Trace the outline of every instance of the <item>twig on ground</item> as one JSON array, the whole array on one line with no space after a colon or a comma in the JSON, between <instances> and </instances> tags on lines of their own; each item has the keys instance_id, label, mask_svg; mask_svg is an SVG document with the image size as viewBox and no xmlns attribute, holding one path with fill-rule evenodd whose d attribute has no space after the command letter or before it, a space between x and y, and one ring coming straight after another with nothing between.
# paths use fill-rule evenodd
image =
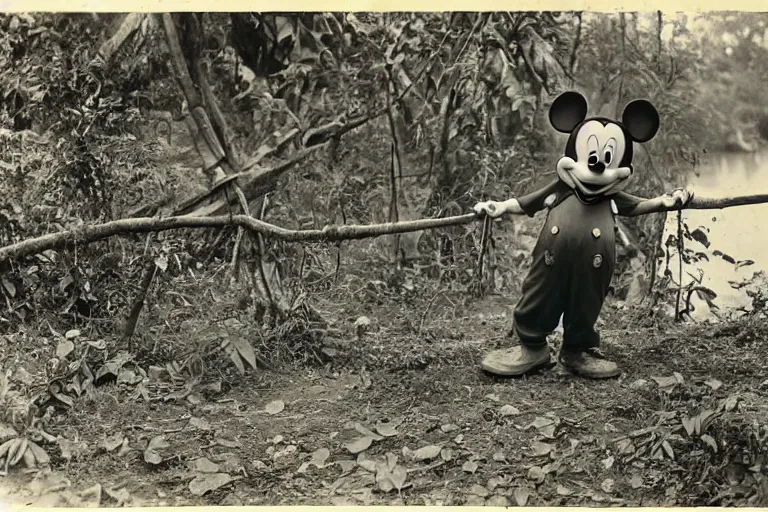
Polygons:
<instances>
[{"instance_id":1,"label":"twig on ground","mask_svg":"<svg viewBox=\"0 0 768 512\"><path fill-rule=\"evenodd\" d=\"M445 290L439 290L432 298L429 302L422 316L419 329L418 331L418 335L421 335L426 317L432 305L435 301L438 296L444 293Z\"/></svg>"}]
</instances>

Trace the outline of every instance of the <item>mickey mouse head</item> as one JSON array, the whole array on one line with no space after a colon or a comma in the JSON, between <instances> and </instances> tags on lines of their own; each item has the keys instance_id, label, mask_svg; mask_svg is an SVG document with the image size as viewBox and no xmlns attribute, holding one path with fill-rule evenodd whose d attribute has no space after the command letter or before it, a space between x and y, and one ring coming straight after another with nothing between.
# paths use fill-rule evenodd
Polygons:
<instances>
[{"instance_id":1,"label":"mickey mouse head","mask_svg":"<svg viewBox=\"0 0 768 512\"><path fill-rule=\"evenodd\" d=\"M621 122L602 117L586 118L588 109L586 100L581 94L571 91L559 95L550 107L549 116L550 122L557 131L570 134L565 149L565 156L558 161L557 170L560 179L573 189L583 202L594 202L605 196L614 194L624 187L632 172L633 142L642 143L649 141L655 136L660 124L658 112L652 104L645 100L634 100L625 107Z\"/></svg>"}]
</instances>

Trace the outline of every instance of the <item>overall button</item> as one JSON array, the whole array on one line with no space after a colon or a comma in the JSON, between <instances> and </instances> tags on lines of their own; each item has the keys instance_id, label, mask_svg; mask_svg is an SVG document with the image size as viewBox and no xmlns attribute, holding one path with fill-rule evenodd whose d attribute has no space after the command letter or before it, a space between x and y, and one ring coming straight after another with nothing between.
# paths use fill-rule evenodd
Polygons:
<instances>
[{"instance_id":1,"label":"overall button","mask_svg":"<svg viewBox=\"0 0 768 512\"><path fill-rule=\"evenodd\" d=\"M601 233L600 229L596 228L595 227L592 231L592 234L595 239L596 239L600 238L601 234Z\"/></svg>"},{"instance_id":2,"label":"overall button","mask_svg":"<svg viewBox=\"0 0 768 512\"><path fill-rule=\"evenodd\" d=\"M600 268L602 264L603 259L601 255L600 254L596 254L593 258L593 264L594 268Z\"/></svg>"},{"instance_id":3,"label":"overall button","mask_svg":"<svg viewBox=\"0 0 768 512\"><path fill-rule=\"evenodd\" d=\"M553 226L551 229L551 234L553 235L557 235L559 233L559 229L558 226Z\"/></svg>"}]
</instances>

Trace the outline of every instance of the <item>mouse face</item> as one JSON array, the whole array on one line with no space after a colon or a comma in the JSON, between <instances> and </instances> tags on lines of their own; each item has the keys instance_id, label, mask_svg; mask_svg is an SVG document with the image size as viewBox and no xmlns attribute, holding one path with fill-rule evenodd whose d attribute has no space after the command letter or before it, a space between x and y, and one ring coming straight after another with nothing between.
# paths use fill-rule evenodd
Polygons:
<instances>
[{"instance_id":1,"label":"mouse face","mask_svg":"<svg viewBox=\"0 0 768 512\"><path fill-rule=\"evenodd\" d=\"M561 180L571 187L583 202L592 202L598 200L603 196L614 194L624 187L632 173L633 142L643 143L653 138L659 128L659 116L652 104L644 100L635 100L627 105L620 122L601 117L587 118L587 101L577 92L567 92L560 95L552 104L549 114L551 124L558 131L570 134L565 149L565 156L558 162L557 171Z\"/></svg>"}]
</instances>

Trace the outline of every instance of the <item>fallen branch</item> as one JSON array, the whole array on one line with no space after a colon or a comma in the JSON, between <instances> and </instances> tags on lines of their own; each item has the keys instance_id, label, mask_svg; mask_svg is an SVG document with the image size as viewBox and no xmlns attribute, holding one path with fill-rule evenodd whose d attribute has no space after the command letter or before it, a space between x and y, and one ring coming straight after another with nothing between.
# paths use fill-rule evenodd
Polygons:
<instances>
[{"instance_id":1,"label":"fallen branch","mask_svg":"<svg viewBox=\"0 0 768 512\"><path fill-rule=\"evenodd\" d=\"M365 238L466 224L482 218L480 214L470 213L464 215L434 219L423 219L412 221L366 225L329 225L321 229L305 230L291 230L261 221L249 215L225 215L209 217L189 216L179 216L164 218L141 218L123 219L96 225L81 226L75 229L45 235L13 244L0 249L0 262L7 260L20 258L50 250L75 245L87 244L121 234L157 232L175 229L196 228L219 228L227 226L239 226L252 232L291 242L310 242L339 241Z\"/></svg>"},{"instance_id":2,"label":"fallen branch","mask_svg":"<svg viewBox=\"0 0 768 512\"><path fill-rule=\"evenodd\" d=\"M485 215L472 213L448 217L366 225L328 225L321 229L293 230L267 223L248 215L225 215L209 217L191 216L177 216L165 218L132 218L118 220L96 225L83 226L70 230L40 236L0 248L0 262L24 257L67 246L87 244L121 234L157 232L175 229L200 228L219 228L227 226L239 226L252 232L290 242L329 242L370 238L386 235L419 231L467 224L484 219ZM768 193L748 196L720 198L694 198L685 209L721 209L735 206L768 203ZM630 216L667 211L678 211L679 207L668 208L657 203L638 212L637 208Z\"/></svg>"}]
</instances>

